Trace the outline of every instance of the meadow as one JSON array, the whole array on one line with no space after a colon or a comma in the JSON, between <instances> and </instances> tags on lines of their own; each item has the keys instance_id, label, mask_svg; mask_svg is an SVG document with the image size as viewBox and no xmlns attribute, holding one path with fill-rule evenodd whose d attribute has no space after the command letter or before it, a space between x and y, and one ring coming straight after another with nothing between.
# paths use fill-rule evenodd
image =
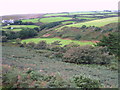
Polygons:
<instances>
[{"instance_id":1,"label":"meadow","mask_svg":"<svg viewBox=\"0 0 120 90\"><path fill-rule=\"evenodd\" d=\"M38 43L40 41L45 41L49 44L53 43L55 41L61 41L60 44L63 44L61 46L67 45L73 42L74 43L78 44L82 46L83 45L93 45L94 43L90 41L86 42L79 41L75 40L68 40L57 38L32 38L30 39L25 39L21 41L22 43L25 42L27 43L30 42Z\"/></svg>"},{"instance_id":2,"label":"meadow","mask_svg":"<svg viewBox=\"0 0 120 90\"><path fill-rule=\"evenodd\" d=\"M96 20L89 21L82 23L80 23L68 25L65 26L72 27L80 27L84 25L88 26L87 27L91 26L95 26L99 27L112 23L117 23L118 21L118 17L110 17L112 18L108 18Z\"/></svg>"},{"instance_id":3,"label":"meadow","mask_svg":"<svg viewBox=\"0 0 120 90\"><path fill-rule=\"evenodd\" d=\"M48 18L42 18L41 17L40 22L44 23L48 23L61 21L73 19L69 17L50 17Z\"/></svg>"},{"instance_id":4,"label":"meadow","mask_svg":"<svg viewBox=\"0 0 120 90\"><path fill-rule=\"evenodd\" d=\"M2 31L21 31L23 29L2 29Z\"/></svg>"},{"instance_id":5,"label":"meadow","mask_svg":"<svg viewBox=\"0 0 120 90\"><path fill-rule=\"evenodd\" d=\"M97 12L72 12L68 13L59 13L47 14L43 16L55 16L66 15L70 15L83 14L93 14Z\"/></svg>"},{"instance_id":6,"label":"meadow","mask_svg":"<svg viewBox=\"0 0 120 90\"><path fill-rule=\"evenodd\" d=\"M25 19L21 21L24 22L31 22L35 23L39 22L39 19L37 18L33 19Z\"/></svg>"},{"instance_id":7,"label":"meadow","mask_svg":"<svg viewBox=\"0 0 120 90\"><path fill-rule=\"evenodd\" d=\"M38 27L40 26L32 25L11 25L2 27L3 29L7 29L8 27L19 28L33 28Z\"/></svg>"}]
</instances>

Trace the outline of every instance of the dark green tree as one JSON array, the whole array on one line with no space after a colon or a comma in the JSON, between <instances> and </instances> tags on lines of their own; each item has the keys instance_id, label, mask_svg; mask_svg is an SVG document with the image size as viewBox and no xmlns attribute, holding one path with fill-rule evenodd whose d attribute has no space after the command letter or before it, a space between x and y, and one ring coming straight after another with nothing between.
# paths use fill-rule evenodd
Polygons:
<instances>
[{"instance_id":1,"label":"dark green tree","mask_svg":"<svg viewBox=\"0 0 120 90\"><path fill-rule=\"evenodd\" d=\"M110 54L114 54L117 58L118 56L119 61L120 59L120 37L118 36L120 36L119 32L114 32L116 33L109 34L108 36L104 36L100 41L98 44L97 42L97 46L100 46L107 47L108 51L109 49Z\"/></svg>"}]
</instances>

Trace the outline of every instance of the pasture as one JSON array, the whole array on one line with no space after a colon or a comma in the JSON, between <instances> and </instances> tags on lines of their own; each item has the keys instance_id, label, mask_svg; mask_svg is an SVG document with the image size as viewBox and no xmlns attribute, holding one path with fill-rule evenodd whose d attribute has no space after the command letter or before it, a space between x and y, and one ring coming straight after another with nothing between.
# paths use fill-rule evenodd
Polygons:
<instances>
[{"instance_id":1,"label":"pasture","mask_svg":"<svg viewBox=\"0 0 120 90\"><path fill-rule=\"evenodd\" d=\"M84 25L88 26L87 27L91 26L95 26L99 27L112 23L117 23L118 21L118 17L113 17L109 18L101 19L96 20L88 21L87 22L74 24L66 25L64 26L73 27L80 27Z\"/></svg>"},{"instance_id":2,"label":"pasture","mask_svg":"<svg viewBox=\"0 0 120 90\"><path fill-rule=\"evenodd\" d=\"M20 21L25 22L31 22L35 23L39 22L39 19L37 18L33 19L25 19Z\"/></svg>"},{"instance_id":3,"label":"pasture","mask_svg":"<svg viewBox=\"0 0 120 90\"><path fill-rule=\"evenodd\" d=\"M50 17L48 18L42 18L41 17L40 22L44 23L48 23L61 21L73 19L69 17Z\"/></svg>"},{"instance_id":4,"label":"pasture","mask_svg":"<svg viewBox=\"0 0 120 90\"><path fill-rule=\"evenodd\" d=\"M86 42L79 41L75 40L66 40L68 39L64 40L66 39L54 38L33 38L29 39L25 39L21 41L21 43L26 42L27 43L31 42L38 43L40 41L45 41L49 44L53 43L55 41L61 41L60 44L63 44L61 46L67 45L73 42L73 43L78 44L82 46L83 45L93 45L94 43L90 41Z\"/></svg>"},{"instance_id":5,"label":"pasture","mask_svg":"<svg viewBox=\"0 0 120 90\"><path fill-rule=\"evenodd\" d=\"M38 27L40 26L32 25L8 25L10 26L5 26L1 28L6 29L10 27L17 28L33 28Z\"/></svg>"},{"instance_id":6,"label":"pasture","mask_svg":"<svg viewBox=\"0 0 120 90\"><path fill-rule=\"evenodd\" d=\"M21 31L23 29L2 29L2 31Z\"/></svg>"}]
</instances>

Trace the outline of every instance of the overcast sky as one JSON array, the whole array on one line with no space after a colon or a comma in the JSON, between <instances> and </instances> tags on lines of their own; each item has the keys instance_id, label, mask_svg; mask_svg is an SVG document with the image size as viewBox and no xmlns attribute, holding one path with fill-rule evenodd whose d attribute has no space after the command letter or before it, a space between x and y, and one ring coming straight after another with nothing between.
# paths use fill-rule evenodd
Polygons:
<instances>
[{"instance_id":1,"label":"overcast sky","mask_svg":"<svg viewBox=\"0 0 120 90\"><path fill-rule=\"evenodd\" d=\"M118 8L118 1L120 0L0 0L0 16L3 15L15 14L19 14L36 13L46 13L61 12L65 12L82 11L91 11L100 10L98 11L103 10L117 10Z\"/></svg>"}]
</instances>

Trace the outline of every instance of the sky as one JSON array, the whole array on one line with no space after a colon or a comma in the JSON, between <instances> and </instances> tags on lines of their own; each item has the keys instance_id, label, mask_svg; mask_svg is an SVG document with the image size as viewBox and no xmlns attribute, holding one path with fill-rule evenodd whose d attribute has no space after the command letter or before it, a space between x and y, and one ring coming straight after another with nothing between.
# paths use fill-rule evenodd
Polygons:
<instances>
[{"instance_id":1,"label":"sky","mask_svg":"<svg viewBox=\"0 0 120 90\"><path fill-rule=\"evenodd\" d=\"M93 11L100 10L98 11L107 10L118 10L118 1L120 0L0 0L0 16L6 15L17 14L21 14L38 13L50 13L63 12L67 12L84 11Z\"/></svg>"}]
</instances>

